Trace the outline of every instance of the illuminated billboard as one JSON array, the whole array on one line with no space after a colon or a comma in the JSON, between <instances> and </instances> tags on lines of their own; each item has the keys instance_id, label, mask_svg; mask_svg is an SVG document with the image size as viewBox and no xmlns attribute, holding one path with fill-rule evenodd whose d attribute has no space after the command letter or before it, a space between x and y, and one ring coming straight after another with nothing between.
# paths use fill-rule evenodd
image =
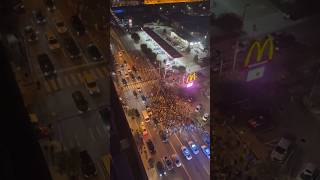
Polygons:
<instances>
[{"instance_id":1,"label":"illuminated billboard","mask_svg":"<svg viewBox=\"0 0 320 180\"><path fill-rule=\"evenodd\" d=\"M144 0L144 4L160 4L171 3L175 3L190 2L201 2L204 0Z\"/></svg>"}]
</instances>

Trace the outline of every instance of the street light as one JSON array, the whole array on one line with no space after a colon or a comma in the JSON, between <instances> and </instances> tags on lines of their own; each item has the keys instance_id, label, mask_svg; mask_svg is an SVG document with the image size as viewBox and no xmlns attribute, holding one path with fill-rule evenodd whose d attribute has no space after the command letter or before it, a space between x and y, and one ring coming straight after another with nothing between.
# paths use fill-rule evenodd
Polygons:
<instances>
[{"instance_id":1,"label":"street light","mask_svg":"<svg viewBox=\"0 0 320 180\"><path fill-rule=\"evenodd\" d=\"M242 17L243 22L247 11L247 8L251 5L248 3L247 2L244 6L244 8L242 16Z\"/></svg>"}]
</instances>

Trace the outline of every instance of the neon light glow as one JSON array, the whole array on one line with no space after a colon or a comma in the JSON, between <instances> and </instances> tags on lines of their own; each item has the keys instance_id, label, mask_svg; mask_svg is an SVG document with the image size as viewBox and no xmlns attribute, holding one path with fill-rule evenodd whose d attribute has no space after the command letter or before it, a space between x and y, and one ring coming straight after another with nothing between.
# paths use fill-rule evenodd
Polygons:
<instances>
[{"instance_id":1,"label":"neon light glow","mask_svg":"<svg viewBox=\"0 0 320 180\"><path fill-rule=\"evenodd\" d=\"M260 41L255 41L251 46L248 52L244 61L244 66L247 67L249 65L252 54L254 49L258 49L257 50L256 62L258 63L262 60L264 53L266 49L266 46L269 45L268 59L271 60L272 60L274 52L275 46L274 48L274 44L273 37L269 35L267 39L264 41L262 47Z\"/></svg>"},{"instance_id":2,"label":"neon light glow","mask_svg":"<svg viewBox=\"0 0 320 180\"><path fill-rule=\"evenodd\" d=\"M186 87L188 88L193 86L193 82L189 82Z\"/></svg>"}]
</instances>

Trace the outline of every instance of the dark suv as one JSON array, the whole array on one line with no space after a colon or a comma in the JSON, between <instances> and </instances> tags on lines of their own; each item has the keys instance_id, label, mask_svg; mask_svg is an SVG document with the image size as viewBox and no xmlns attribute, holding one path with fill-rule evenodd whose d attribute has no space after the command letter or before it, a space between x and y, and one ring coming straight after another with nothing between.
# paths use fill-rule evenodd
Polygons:
<instances>
[{"instance_id":1,"label":"dark suv","mask_svg":"<svg viewBox=\"0 0 320 180\"><path fill-rule=\"evenodd\" d=\"M39 55L38 56L38 62L40 66L40 68L43 73L45 77L45 78L49 78L57 76L56 75L56 71L48 55L44 53Z\"/></svg>"},{"instance_id":2,"label":"dark suv","mask_svg":"<svg viewBox=\"0 0 320 180\"><path fill-rule=\"evenodd\" d=\"M97 171L93 161L91 157L90 156L87 151L82 151L80 152L81 168L82 172L84 176L84 177L88 178L94 176L98 175L97 174Z\"/></svg>"},{"instance_id":3,"label":"dark suv","mask_svg":"<svg viewBox=\"0 0 320 180\"><path fill-rule=\"evenodd\" d=\"M88 110L88 103L84 98L81 92L80 91L76 91L72 93L72 97L79 111L79 113L82 113Z\"/></svg>"},{"instance_id":4,"label":"dark suv","mask_svg":"<svg viewBox=\"0 0 320 180\"><path fill-rule=\"evenodd\" d=\"M47 20L46 17L45 17L40 9L39 9L32 11L33 16L37 24L41 24L46 23Z\"/></svg>"},{"instance_id":5,"label":"dark suv","mask_svg":"<svg viewBox=\"0 0 320 180\"><path fill-rule=\"evenodd\" d=\"M71 22L73 29L74 29L78 36L84 35L86 31L85 27L80 19L77 15L75 15L71 17Z\"/></svg>"},{"instance_id":6,"label":"dark suv","mask_svg":"<svg viewBox=\"0 0 320 180\"><path fill-rule=\"evenodd\" d=\"M149 150L151 154L155 154L156 152L153 142L149 139L148 139L146 143Z\"/></svg>"},{"instance_id":7,"label":"dark suv","mask_svg":"<svg viewBox=\"0 0 320 180\"><path fill-rule=\"evenodd\" d=\"M160 177L165 176L163 175L167 175L166 174L165 168L162 162L161 161L157 161L156 166L158 172Z\"/></svg>"},{"instance_id":8,"label":"dark suv","mask_svg":"<svg viewBox=\"0 0 320 180\"><path fill-rule=\"evenodd\" d=\"M70 57L71 59L80 57L80 50L73 39L71 37L67 37L69 38L64 39L64 44L67 50L70 55Z\"/></svg>"}]
</instances>

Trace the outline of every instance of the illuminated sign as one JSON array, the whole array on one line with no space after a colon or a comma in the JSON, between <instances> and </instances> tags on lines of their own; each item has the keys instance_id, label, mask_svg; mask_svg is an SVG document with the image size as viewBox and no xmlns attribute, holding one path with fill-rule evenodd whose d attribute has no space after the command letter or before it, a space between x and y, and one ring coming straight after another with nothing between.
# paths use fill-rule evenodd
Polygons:
<instances>
[{"instance_id":1,"label":"illuminated sign","mask_svg":"<svg viewBox=\"0 0 320 180\"><path fill-rule=\"evenodd\" d=\"M160 4L171 3L175 3L190 2L200 2L204 0L144 0L144 4Z\"/></svg>"},{"instance_id":2,"label":"illuminated sign","mask_svg":"<svg viewBox=\"0 0 320 180\"><path fill-rule=\"evenodd\" d=\"M261 61L266 50L268 50L268 59L270 60L273 58L274 50L275 49L274 44L273 37L269 35L265 40L261 47L261 42L259 41L255 41L251 46L248 52L246 58L245 56L244 65L246 67L248 67L252 55L254 50L256 49L256 62L258 63ZM267 47L268 45L268 49L266 49Z\"/></svg>"},{"instance_id":3,"label":"illuminated sign","mask_svg":"<svg viewBox=\"0 0 320 180\"><path fill-rule=\"evenodd\" d=\"M186 79L186 83L188 84L196 80L197 78L196 73L194 72L190 74L189 73Z\"/></svg>"}]
</instances>

